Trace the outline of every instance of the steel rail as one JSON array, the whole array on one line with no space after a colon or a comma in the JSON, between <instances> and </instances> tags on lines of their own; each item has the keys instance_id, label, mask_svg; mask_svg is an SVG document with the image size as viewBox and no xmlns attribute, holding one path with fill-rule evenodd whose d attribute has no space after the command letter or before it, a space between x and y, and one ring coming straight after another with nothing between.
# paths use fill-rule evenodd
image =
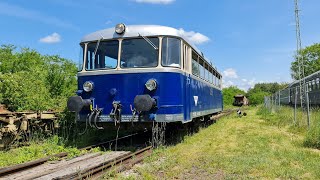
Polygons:
<instances>
[{"instance_id":1,"label":"steel rail","mask_svg":"<svg viewBox=\"0 0 320 180\"><path fill-rule=\"evenodd\" d=\"M55 178L56 179L74 179L79 180L84 178L88 178L93 176L100 177L104 171L107 171L113 169L111 168L121 167L116 172L120 172L124 170L137 163L142 161L144 157L151 154L152 149L152 145L132 153L128 155L118 157L114 159L108 161L104 163L100 164L93 168L85 170L86 171L74 173L67 175Z\"/></svg>"},{"instance_id":2,"label":"steel rail","mask_svg":"<svg viewBox=\"0 0 320 180\"><path fill-rule=\"evenodd\" d=\"M2 168L0 170L0 177L6 175L10 173L17 172L27 169L31 168L32 167L37 166L46 162L53 158L60 158L64 157L68 155L68 153L64 152L49 156L39 159L31 161L24 163L11 166Z\"/></svg>"}]
</instances>

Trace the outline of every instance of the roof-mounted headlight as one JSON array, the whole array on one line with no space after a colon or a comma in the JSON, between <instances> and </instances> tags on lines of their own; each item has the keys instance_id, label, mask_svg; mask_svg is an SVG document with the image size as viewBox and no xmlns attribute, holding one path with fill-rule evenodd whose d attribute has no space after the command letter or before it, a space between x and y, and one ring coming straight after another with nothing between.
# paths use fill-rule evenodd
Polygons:
<instances>
[{"instance_id":1,"label":"roof-mounted headlight","mask_svg":"<svg viewBox=\"0 0 320 180\"><path fill-rule=\"evenodd\" d=\"M146 83L145 85L148 90L151 91L155 90L157 88L157 84L155 80L153 79L149 79Z\"/></svg>"},{"instance_id":2,"label":"roof-mounted headlight","mask_svg":"<svg viewBox=\"0 0 320 180\"><path fill-rule=\"evenodd\" d=\"M115 27L115 32L118 34L123 34L124 33L126 28L125 24L121 23L119 25L118 23Z\"/></svg>"},{"instance_id":3,"label":"roof-mounted headlight","mask_svg":"<svg viewBox=\"0 0 320 180\"><path fill-rule=\"evenodd\" d=\"M93 90L93 83L89 81L86 81L83 85L83 90L87 92L89 92Z\"/></svg>"}]
</instances>

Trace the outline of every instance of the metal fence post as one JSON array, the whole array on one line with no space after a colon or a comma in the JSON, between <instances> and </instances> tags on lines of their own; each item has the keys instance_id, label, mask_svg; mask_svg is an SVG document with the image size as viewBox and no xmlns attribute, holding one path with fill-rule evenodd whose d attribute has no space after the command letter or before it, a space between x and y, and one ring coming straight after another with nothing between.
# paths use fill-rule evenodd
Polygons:
<instances>
[{"instance_id":1,"label":"metal fence post","mask_svg":"<svg viewBox=\"0 0 320 180\"><path fill-rule=\"evenodd\" d=\"M280 98L281 100L281 90L279 90L279 109L281 104Z\"/></svg>"},{"instance_id":2,"label":"metal fence post","mask_svg":"<svg viewBox=\"0 0 320 180\"><path fill-rule=\"evenodd\" d=\"M309 99L309 94L307 90L306 95L306 99L307 103L306 101L307 107L307 120L308 128L310 128L310 110L309 106L310 108Z\"/></svg>"},{"instance_id":3,"label":"metal fence post","mask_svg":"<svg viewBox=\"0 0 320 180\"><path fill-rule=\"evenodd\" d=\"M294 125L296 125L296 115L297 101L297 86L295 89L295 93L294 106Z\"/></svg>"}]
</instances>

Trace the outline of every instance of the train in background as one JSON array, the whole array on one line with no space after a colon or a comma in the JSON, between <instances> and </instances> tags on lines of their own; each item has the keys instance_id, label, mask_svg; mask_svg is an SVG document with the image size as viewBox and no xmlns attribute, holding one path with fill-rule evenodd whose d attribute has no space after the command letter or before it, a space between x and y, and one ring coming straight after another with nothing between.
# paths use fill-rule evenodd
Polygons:
<instances>
[{"instance_id":1,"label":"train in background","mask_svg":"<svg viewBox=\"0 0 320 180\"><path fill-rule=\"evenodd\" d=\"M289 105L300 104L300 80L297 80L287 86L285 89L281 90L274 95L274 101L284 105ZM308 76L303 79L301 79L301 81L305 80L305 86L306 94L308 95L309 101L310 106L319 106L320 104L320 71L318 71Z\"/></svg>"},{"instance_id":2,"label":"train in background","mask_svg":"<svg viewBox=\"0 0 320 180\"><path fill-rule=\"evenodd\" d=\"M101 130L103 125L115 123L138 124L157 122L171 122L187 123L197 119L209 119L211 115L219 113L223 110L223 103L221 87L222 77L215 67L210 63L197 48L188 41L179 30L169 27L153 25L135 25L127 26L121 23L112 28L101 30L85 36L80 43L81 49L80 69L77 75L78 79L78 89L75 96L69 98L67 104L69 111L75 111L77 122L85 122Z\"/></svg>"},{"instance_id":3,"label":"train in background","mask_svg":"<svg viewBox=\"0 0 320 180\"><path fill-rule=\"evenodd\" d=\"M248 106L249 104L249 100L246 98L247 97L241 94L238 94L234 96L234 100L233 105L236 106L240 106L238 107L244 106Z\"/></svg>"}]
</instances>

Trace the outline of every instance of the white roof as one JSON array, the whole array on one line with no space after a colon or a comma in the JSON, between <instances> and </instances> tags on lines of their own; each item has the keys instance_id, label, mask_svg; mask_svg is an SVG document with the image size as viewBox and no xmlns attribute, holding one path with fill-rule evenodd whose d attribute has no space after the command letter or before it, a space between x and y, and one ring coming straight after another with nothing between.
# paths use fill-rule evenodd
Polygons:
<instances>
[{"instance_id":1,"label":"white roof","mask_svg":"<svg viewBox=\"0 0 320 180\"><path fill-rule=\"evenodd\" d=\"M192 43L188 40L188 37L186 37L184 31L176 29L171 27L156 25L126 25L126 28L125 33L120 35L115 32L115 27L110 28L101 30L91 33L87 35L82 38L81 42L85 42L96 41L102 38L103 39L111 39L124 38L135 37L139 37L139 34L143 36L174 36L179 37L183 39L201 56L202 52ZM208 63L212 66L208 60L208 59L204 57ZM213 66L213 68L217 70L218 69Z\"/></svg>"},{"instance_id":2,"label":"white roof","mask_svg":"<svg viewBox=\"0 0 320 180\"><path fill-rule=\"evenodd\" d=\"M115 39L120 38L137 37L140 35L139 34L143 36L174 36L183 38L188 44L190 44L201 56L201 51L198 50L194 44L190 42L186 36L184 35L183 31L171 27L156 25L126 25L126 28L125 33L120 35L115 32L115 27L111 28L105 29L91 33L87 35L82 38L81 42L85 42L96 41L102 38L105 39Z\"/></svg>"},{"instance_id":3,"label":"white roof","mask_svg":"<svg viewBox=\"0 0 320 180\"><path fill-rule=\"evenodd\" d=\"M305 79L306 80L314 76L318 76L316 75L320 76L320 71L316 71L318 72L315 72L309 75L302 79L302 80ZM296 80L288 85L290 86L290 87L298 83L299 83L300 80Z\"/></svg>"}]
</instances>

